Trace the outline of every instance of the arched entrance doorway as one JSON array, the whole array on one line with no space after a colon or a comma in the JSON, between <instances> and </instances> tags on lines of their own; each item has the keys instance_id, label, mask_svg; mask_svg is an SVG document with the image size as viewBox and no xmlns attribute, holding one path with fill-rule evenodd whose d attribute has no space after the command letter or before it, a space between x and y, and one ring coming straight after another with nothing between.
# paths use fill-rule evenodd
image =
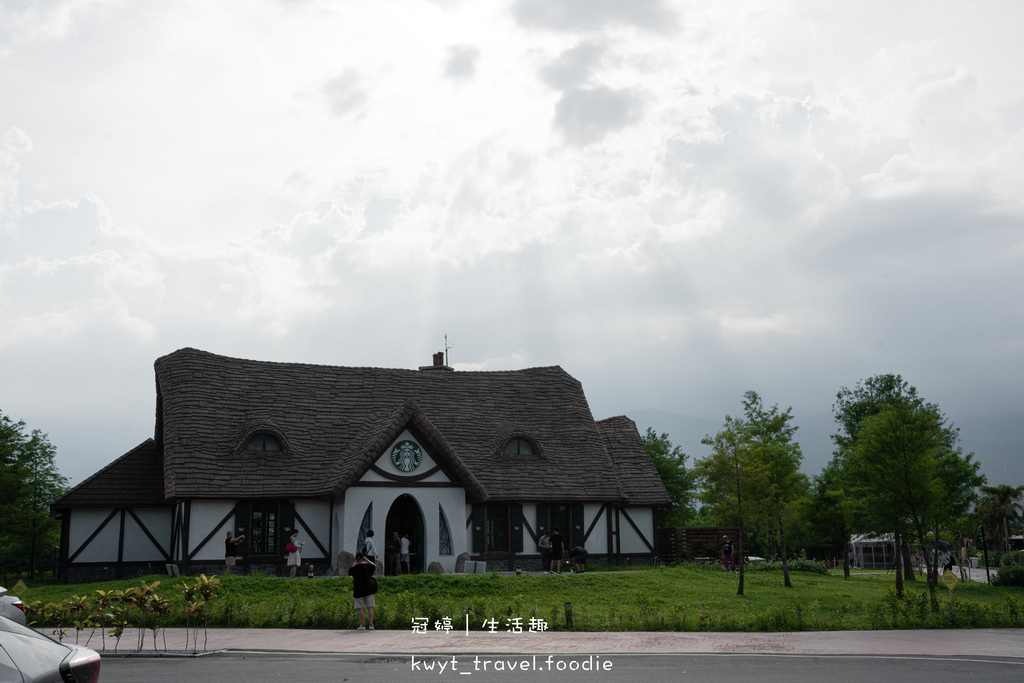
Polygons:
<instances>
[{"instance_id":1,"label":"arched entrance doorway","mask_svg":"<svg viewBox=\"0 0 1024 683\"><path fill-rule=\"evenodd\" d=\"M394 501L386 517L385 534L385 539L391 539L393 532L398 532L400 537L407 533L411 543L410 554L410 568L412 572L423 572L426 544L424 519L418 503L414 497L408 494L403 494ZM389 571L389 564L384 567Z\"/></svg>"}]
</instances>

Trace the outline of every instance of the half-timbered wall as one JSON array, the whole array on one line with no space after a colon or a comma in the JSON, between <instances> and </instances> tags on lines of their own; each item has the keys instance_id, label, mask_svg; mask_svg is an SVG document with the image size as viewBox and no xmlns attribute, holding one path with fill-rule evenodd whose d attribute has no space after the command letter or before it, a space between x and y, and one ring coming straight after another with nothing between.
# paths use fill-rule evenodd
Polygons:
<instances>
[{"instance_id":1,"label":"half-timbered wall","mask_svg":"<svg viewBox=\"0 0 1024 683\"><path fill-rule=\"evenodd\" d=\"M190 507L189 531L187 551L190 561L198 562L211 561L224 561L224 541L227 531L233 531L235 527L234 515L235 501L218 501L192 500Z\"/></svg>"},{"instance_id":2,"label":"half-timbered wall","mask_svg":"<svg viewBox=\"0 0 1024 683\"><path fill-rule=\"evenodd\" d=\"M64 511L62 523L61 580L72 582L162 572L166 563L170 560L172 512L169 508L117 508L97 509L87 508Z\"/></svg>"}]
</instances>

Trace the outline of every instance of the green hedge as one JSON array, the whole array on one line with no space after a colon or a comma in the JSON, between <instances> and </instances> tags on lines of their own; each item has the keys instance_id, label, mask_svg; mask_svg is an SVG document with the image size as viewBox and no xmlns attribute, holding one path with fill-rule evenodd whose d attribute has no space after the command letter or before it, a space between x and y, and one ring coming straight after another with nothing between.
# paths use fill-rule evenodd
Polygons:
<instances>
[{"instance_id":1,"label":"green hedge","mask_svg":"<svg viewBox=\"0 0 1024 683\"><path fill-rule=\"evenodd\" d=\"M1002 567L992 581L993 586L1020 587L1024 587L1024 566Z\"/></svg>"}]
</instances>

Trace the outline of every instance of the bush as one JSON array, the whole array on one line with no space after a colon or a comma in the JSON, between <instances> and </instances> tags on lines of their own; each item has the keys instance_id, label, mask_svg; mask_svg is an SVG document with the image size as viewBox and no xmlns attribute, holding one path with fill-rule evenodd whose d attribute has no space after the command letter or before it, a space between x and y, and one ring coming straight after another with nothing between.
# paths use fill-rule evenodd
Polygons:
<instances>
[{"instance_id":1,"label":"bush","mask_svg":"<svg viewBox=\"0 0 1024 683\"><path fill-rule=\"evenodd\" d=\"M996 586L1019 587L1024 587L1024 566L1015 566L1009 567L1001 568L992 580L992 585Z\"/></svg>"},{"instance_id":2,"label":"bush","mask_svg":"<svg viewBox=\"0 0 1024 683\"><path fill-rule=\"evenodd\" d=\"M1009 551L1001 555L999 564L1006 567L1019 566L1024 566L1024 551Z\"/></svg>"},{"instance_id":3,"label":"bush","mask_svg":"<svg viewBox=\"0 0 1024 683\"><path fill-rule=\"evenodd\" d=\"M828 566L826 562L822 561L808 559L804 557L796 557L788 559L788 569L792 572L809 572L821 574L828 574ZM781 561L777 558L773 558L768 560L755 562L750 562L746 564L746 571L781 571L782 567Z\"/></svg>"}]
</instances>

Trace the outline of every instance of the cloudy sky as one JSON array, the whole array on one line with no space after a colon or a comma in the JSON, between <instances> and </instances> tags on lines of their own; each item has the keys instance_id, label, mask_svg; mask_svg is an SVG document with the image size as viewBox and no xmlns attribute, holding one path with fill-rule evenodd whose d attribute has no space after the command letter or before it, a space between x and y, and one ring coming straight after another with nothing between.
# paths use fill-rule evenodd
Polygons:
<instances>
[{"instance_id":1,"label":"cloudy sky","mask_svg":"<svg viewBox=\"0 0 1024 683\"><path fill-rule=\"evenodd\" d=\"M955 421L993 480L1024 473L995 460L1024 442L1024 89L1021 3L599 0L178 1L147 3L110 0L0 0L0 410L50 434L62 471L77 482L153 433L153 360L185 345L251 359L415 368L450 341L456 369L508 369L558 364L582 381L595 415L673 413L720 423L749 388L793 411L816 441L803 448L814 472L827 456L830 407L838 389L877 373L899 372Z\"/></svg>"}]
</instances>

